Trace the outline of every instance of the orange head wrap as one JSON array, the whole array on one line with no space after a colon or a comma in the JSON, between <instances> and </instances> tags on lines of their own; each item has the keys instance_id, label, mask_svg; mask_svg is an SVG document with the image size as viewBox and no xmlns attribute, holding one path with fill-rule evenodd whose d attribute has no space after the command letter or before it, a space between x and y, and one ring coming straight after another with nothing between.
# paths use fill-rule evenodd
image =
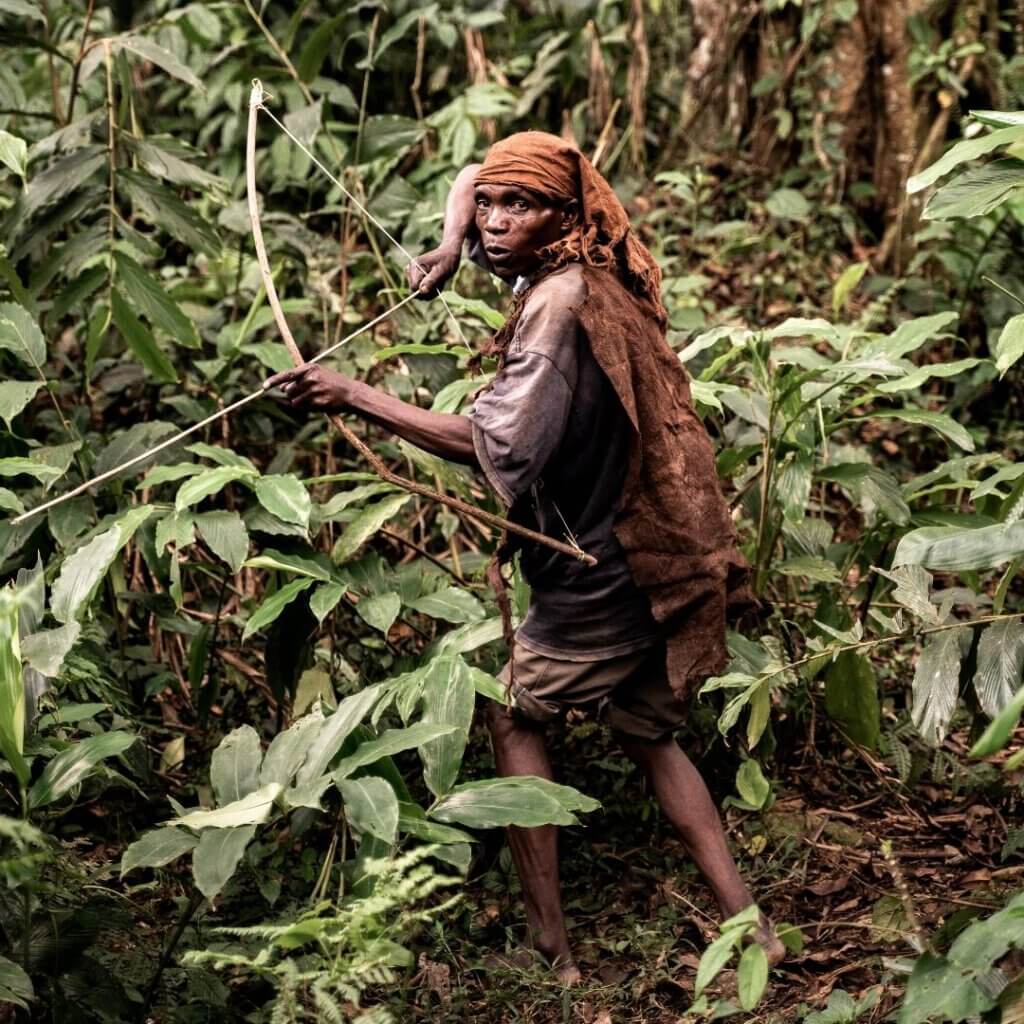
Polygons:
<instances>
[{"instance_id":1,"label":"orange head wrap","mask_svg":"<svg viewBox=\"0 0 1024 1024\"><path fill-rule=\"evenodd\" d=\"M579 222L576 228L545 251L549 268L576 261L616 271L633 293L652 302L660 316L665 316L660 299L661 270L649 251L633 234L626 211L606 180L576 147L549 133L530 131L511 135L491 146L474 180L474 184L506 184L524 188L557 202L576 200L579 206Z\"/></svg>"}]
</instances>

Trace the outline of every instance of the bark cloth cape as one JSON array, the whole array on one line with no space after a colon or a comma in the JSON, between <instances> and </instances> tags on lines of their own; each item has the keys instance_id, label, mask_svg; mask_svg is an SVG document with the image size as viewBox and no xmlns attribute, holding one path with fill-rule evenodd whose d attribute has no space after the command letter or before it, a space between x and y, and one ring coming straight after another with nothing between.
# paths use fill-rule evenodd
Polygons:
<instances>
[{"instance_id":1,"label":"bark cloth cape","mask_svg":"<svg viewBox=\"0 0 1024 1024\"><path fill-rule=\"evenodd\" d=\"M650 252L631 232L627 213L607 182L579 150L552 134L523 131L491 146L474 184L504 184L524 188L559 203L574 199L579 203L578 227L541 254L547 259L542 275L570 262L582 263L587 296L575 311L597 361L609 379L630 420L634 431L622 499L612 528L624 551L635 582L650 601L652 612L665 636L668 679L679 697L687 696L705 677L723 672L727 661L725 622L755 604L748 586L749 566L737 547L735 530L721 493L711 441L692 404L687 373L665 338L666 313L660 299L661 271ZM521 301L486 351L501 358L514 332Z\"/></svg>"}]
</instances>

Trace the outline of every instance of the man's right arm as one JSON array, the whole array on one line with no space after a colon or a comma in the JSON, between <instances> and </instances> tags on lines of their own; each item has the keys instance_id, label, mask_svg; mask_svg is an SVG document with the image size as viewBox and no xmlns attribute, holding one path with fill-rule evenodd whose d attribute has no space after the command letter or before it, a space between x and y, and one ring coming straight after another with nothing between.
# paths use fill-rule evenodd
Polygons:
<instances>
[{"instance_id":1,"label":"man's right arm","mask_svg":"<svg viewBox=\"0 0 1024 1024\"><path fill-rule=\"evenodd\" d=\"M475 214L474 187L473 183L480 164L469 164L460 171L453 184L446 203L442 241L438 248L414 259L407 269L408 280L412 288L427 296L433 295L457 270L461 259L463 244L474 221Z\"/></svg>"}]
</instances>

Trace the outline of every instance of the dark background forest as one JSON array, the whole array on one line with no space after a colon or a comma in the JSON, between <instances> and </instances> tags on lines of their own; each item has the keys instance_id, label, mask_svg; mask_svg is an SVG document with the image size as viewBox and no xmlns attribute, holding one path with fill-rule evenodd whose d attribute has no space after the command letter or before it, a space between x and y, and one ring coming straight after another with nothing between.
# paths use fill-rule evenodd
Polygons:
<instances>
[{"instance_id":1,"label":"dark background forest","mask_svg":"<svg viewBox=\"0 0 1024 1024\"><path fill-rule=\"evenodd\" d=\"M0 1021L306 1021L683 1022L1024 1021L1024 830L1020 823L1024 649L1024 483L1021 357L1024 353L1024 4L1011 0L474 0L461 4L0 0L0 866ZM559 785L497 779L479 707L501 698L502 622L483 571L499 537L492 519L424 496L425 487L494 514L501 509L474 476L353 419L349 426L391 475L383 478L325 417L300 417L258 393L263 379L291 364L268 306L246 205L246 143L253 78L267 91L253 140L270 272L299 347L310 358L404 299L408 257L438 244L446 193L457 171L508 132L537 127L572 139L612 182L663 270L670 343L687 369L763 610L757 623L729 637L731 665L696 694L680 739L721 803L739 863L791 953L768 977L743 950L748 921L724 927L680 844L600 723L576 718L551 735ZM428 409L463 412L495 367L473 378L466 366L509 309L498 282L466 263L437 300L407 304L332 354L328 364ZM563 991L544 969L508 959L525 938L520 897L500 826L562 823L566 908L585 983ZM121 472L121 464L250 395L244 407ZM23 514L103 473L108 479L34 517ZM524 614L528 587L515 577L513 612Z\"/></svg>"}]
</instances>

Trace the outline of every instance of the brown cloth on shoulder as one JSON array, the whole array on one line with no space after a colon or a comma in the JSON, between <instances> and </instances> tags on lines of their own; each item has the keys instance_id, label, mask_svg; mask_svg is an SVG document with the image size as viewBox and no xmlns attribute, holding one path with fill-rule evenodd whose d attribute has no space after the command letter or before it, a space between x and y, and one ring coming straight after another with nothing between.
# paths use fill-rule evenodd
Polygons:
<instances>
[{"instance_id":1,"label":"brown cloth on shoulder","mask_svg":"<svg viewBox=\"0 0 1024 1024\"><path fill-rule=\"evenodd\" d=\"M580 206L579 226L543 253L547 260L542 274L570 262L582 262L588 294L576 312L598 363L608 377L635 431L621 502L613 527L639 589L648 597L653 615L665 634L667 675L674 691L683 698L708 676L723 672L728 658L725 642L725 622L756 604L749 588L749 565L737 547L735 531L720 489L711 441L691 402L688 375L665 338L666 314L660 300L660 270L649 250L632 234L627 214L610 186L584 155L558 137L535 131L516 134L492 146L475 179L476 183L514 184L561 202L575 198ZM494 341L499 359L512 336L520 303Z\"/></svg>"}]
</instances>

